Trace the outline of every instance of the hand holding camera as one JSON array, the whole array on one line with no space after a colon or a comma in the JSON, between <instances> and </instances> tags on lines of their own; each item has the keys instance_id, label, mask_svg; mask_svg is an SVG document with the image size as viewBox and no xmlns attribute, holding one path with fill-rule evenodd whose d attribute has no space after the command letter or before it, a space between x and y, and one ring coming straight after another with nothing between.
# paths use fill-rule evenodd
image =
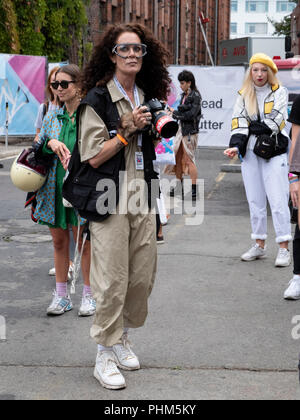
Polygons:
<instances>
[{"instance_id":1,"label":"hand holding camera","mask_svg":"<svg viewBox=\"0 0 300 420\"><path fill-rule=\"evenodd\" d=\"M178 123L169 115L169 111L165 110L165 104L156 98L154 98L145 103L142 108L146 108L148 111L147 116L150 112L151 117L150 121L151 121L155 129L161 137L166 138L170 138L176 135L178 128Z\"/></svg>"}]
</instances>

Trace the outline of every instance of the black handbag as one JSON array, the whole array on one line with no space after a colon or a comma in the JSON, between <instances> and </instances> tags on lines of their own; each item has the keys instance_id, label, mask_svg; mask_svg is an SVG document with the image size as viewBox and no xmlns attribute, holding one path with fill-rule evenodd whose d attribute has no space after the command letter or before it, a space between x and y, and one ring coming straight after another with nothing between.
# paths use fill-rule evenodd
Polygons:
<instances>
[{"instance_id":1,"label":"black handbag","mask_svg":"<svg viewBox=\"0 0 300 420\"><path fill-rule=\"evenodd\" d=\"M286 153L288 146L288 138L279 131L279 133L272 133L270 128L263 122L262 123L260 115L258 111L257 117L257 121L253 121L250 125L250 134L256 134L257 138L253 151L256 155L267 160L281 154Z\"/></svg>"},{"instance_id":2,"label":"black handbag","mask_svg":"<svg viewBox=\"0 0 300 420\"><path fill-rule=\"evenodd\" d=\"M258 136L257 137L257 138L253 151L256 155L267 160L277 155L277 151L278 142L277 138L277 134L270 135L266 134L262 134Z\"/></svg>"}]
</instances>

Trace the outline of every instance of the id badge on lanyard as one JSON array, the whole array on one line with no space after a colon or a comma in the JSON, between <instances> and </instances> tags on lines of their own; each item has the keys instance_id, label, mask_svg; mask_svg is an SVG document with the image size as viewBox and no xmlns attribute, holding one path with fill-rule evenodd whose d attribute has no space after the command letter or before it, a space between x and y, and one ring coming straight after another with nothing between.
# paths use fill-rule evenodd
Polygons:
<instances>
[{"instance_id":1,"label":"id badge on lanyard","mask_svg":"<svg viewBox=\"0 0 300 420\"><path fill-rule=\"evenodd\" d=\"M141 152L135 152L135 160L136 170L144 170L144 166L143 153Z\"/></svg>"}]
</instances>

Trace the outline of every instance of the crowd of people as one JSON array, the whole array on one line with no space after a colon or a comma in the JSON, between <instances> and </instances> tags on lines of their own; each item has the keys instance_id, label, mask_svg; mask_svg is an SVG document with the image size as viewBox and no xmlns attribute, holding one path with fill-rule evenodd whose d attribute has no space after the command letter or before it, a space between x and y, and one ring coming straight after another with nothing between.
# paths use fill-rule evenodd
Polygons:
<instances>
[{"instance_id":1,"label":"crowd of people","mask_svg":"<svg viewBox=\"0 0 300 420\"><path fill-rule=\"evenodd\" d=\"M113 25L106 30L83 71L73 64L53 69L49 74L47 86L47 102L41 105L36 124L37 131L35 141L40 145L43 154L53 158L47 179L36 195L34 216L38 223L48 226L53 240L56 283L52 301L47 310L48 315L62 315L73 308L67 283L73 269L69 248L71 231L77 244L76 252L81 254L81 265L84 282L82 301L78 313L81 317L94 315L91 334L97 345L94 375L103 387L118 390L127 386L120 370L140 370L139 357L133 352L129 339L129 329L144 326L148 311L148 302L155 280L157 261L156 245L158 237L162 237L161 222L153 210L151 183L159 178L154 168L155 148L160 136L151 124L152 114L145 103L153 98L166 102L171 81L167 67L168 52L149 30L138 24ZM245 80L238 94L232 117L232 133L229 146L224 153L230 158L239 157L246 194L249 205L253 245L240 258L246 262L264 258L267 251L267 200L270 205L278 250L275 267L289 267L292 258L288 243L292 240L289 203L290 196L294 207L298 207L299 197L300 149L300 96L295 100L289 119L287 113L288 93L277 78L277 68L270 56L260 53L251 58ZM170 109L166 112L180 123L174 146L176 165L165 169L165 173L176 174L177 184L170 192L171 197L179 194L184 200L183 176L188 175L192 181L192 199L197 200L196 182L198 176L195 158L201 113L201 97L192 72L184 70L178 76L182 93L178 110ZM300 231L297 223L293 244L294 276L284 294L285 299L300 299ZM139 213L133 211L130 206L135 190L128 187L133 183L144 186L145 201L139 203ZM259 155L259 140L263 136L265 142L275 140L273 155L267 159ZM291 145L285 126L288 119L292 124ZM97 187L107 178L113 182L101 188ZM83 230L88 228L88 239L83 241ZM126 169L126 179L120 176ZM108 210L107 203L114 202Z\"/></svg>"}]
</instances>

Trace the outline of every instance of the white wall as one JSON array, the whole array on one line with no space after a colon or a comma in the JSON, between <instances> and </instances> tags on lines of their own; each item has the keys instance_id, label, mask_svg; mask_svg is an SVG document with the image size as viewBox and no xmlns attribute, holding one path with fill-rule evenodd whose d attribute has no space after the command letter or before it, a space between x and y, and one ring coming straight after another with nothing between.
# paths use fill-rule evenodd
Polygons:
<instances>
[{"instance_id":1,"label":"white wall","mask_svg":"<svg viewBox=\"0 0 300 420\"><path fill-rule=\"evenodd\" d=\"M277 4L278 0L268 0L268 13L252 12L246 12L246 0L238 0L238 12L231 12L231 23L237 23L237 33L235 34L231 33L230 37L231 39L244 37L247 36L269 36L273 35L275 29L272 24L268 21L267 17L271 18L277 22L281 21L285 16L291 14L291 11L283 12L277 12ZM267 24L267 34L254 33L256 34L246 33L246 23L263 23ZM297 3L292 7L296 7Z\"/></svg>"}]
</instances>

